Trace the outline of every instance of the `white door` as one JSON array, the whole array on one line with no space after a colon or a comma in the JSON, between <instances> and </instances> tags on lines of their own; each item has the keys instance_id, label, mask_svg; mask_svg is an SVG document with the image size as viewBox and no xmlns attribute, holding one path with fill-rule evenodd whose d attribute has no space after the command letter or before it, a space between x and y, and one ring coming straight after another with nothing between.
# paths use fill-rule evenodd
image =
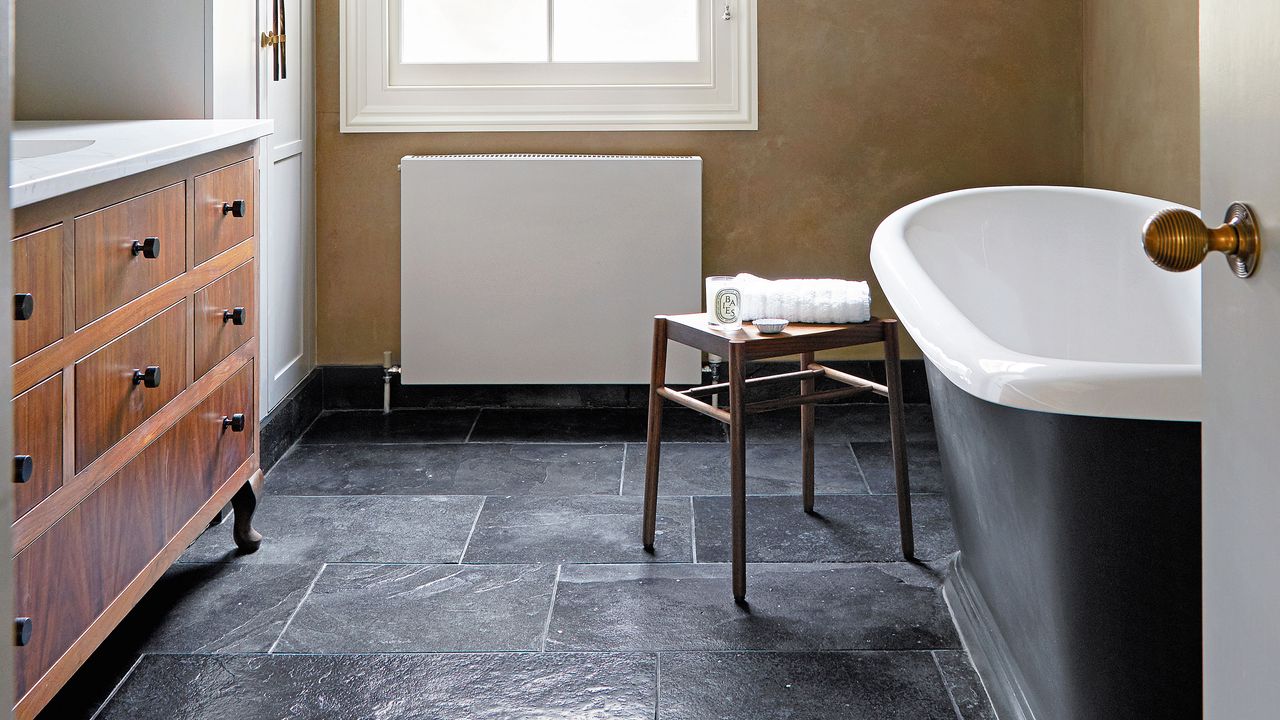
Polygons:
<instances>
[{"instance_id":1,"label":"white door","mask_svg":"<svg viewBox=\"0 0 1280 720\"><path fill-rule=\"evenodd\" d=\"M1262 246L1260 264L1251 278L1237 279L1217 253L1206 260L1203 275L1203 362L1205 397L1203 436L1203 580L1205 655L1205 717L1211 720L1247 720L1280 717L1280 566L1274 555L1280 536L1280 307L1280 3L1275 0L1201 0L1202 211L1207 221L1218 220L1233 200L1250 204L1260 223Z\"/></svg>"},{"instance_id":2,"label":"white door","mask_svg":"<svg viewBox=\"0 0 1280 720\"><path fill-rule=\"evenodd\" d=\"M259 59L263 109L260 116L274 120L274 133L267 138L262 170L263 202L260 292L262 315L260 319L262 376L261 411L265 414L274 407L310 372L314 362L314 226L313 197L314 111L312 97L312 2L301 0L261 0L259 12L261 27L270 32L275 19L283 13L285 59L279 79L271 49L262 50Z\"/></svg>"}]
</instances>

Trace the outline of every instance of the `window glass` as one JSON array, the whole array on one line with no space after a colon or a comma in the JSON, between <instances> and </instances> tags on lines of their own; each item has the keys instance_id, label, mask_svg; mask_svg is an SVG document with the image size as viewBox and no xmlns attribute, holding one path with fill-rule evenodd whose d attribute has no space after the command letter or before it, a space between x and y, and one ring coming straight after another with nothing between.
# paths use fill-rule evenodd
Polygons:
<instances>
[{"instance_id":1,"label":"window glass","mask_svg":"<svg viewBox=\"0 0 1280 720\"><path fill-rule=\"evenodd\" d=\"M408 64L444 64L546 62L549 58L548 35L548 0L401 0L401 62Z\"/></svg>"},{"instance_id":2,"label":"window glass","mask_svg":"<svg viewBox=\"0 0 1280 720\"><path fill-rule=\"evenodd\" d=\"M631 62L695 62L699 61L698 0L553 0L552 60L556 62L585 62L608 63Z\"/></svg>"}]
</instances>

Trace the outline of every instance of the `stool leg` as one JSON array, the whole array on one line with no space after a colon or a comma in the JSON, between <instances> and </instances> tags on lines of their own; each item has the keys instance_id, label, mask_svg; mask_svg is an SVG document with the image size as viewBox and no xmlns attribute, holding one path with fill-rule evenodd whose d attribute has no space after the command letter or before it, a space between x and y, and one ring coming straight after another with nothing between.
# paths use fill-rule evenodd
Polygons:
<instances>
[{"instance_id":1,"label":"stool leg","mask_svg":"<svg viewBox=\"0 0 1280 720\"><path fill-rule=\"evenodd\" d=\"M811 514L814 510L815 480L814 438L815 422L815 404L803 404L801 408L802 491L804 512ZM800 390L803 395L815 392L816 381L810 377L802 380ZM803 353L800 360L800 370L806 370L814 361L814 353Z\"/></svg>"},{"instance_id":2,"label":"stool leg","mask_svg":"<svg viewBox=\"0 0 1280 720\"><path fill-rule=\"evenodd\" d=\"M729 427L730 445L731 525L733 592L735 602L744 603L746 595L746 497L745 479L746 473L745 450L745 345L740 343L730 345L729 370L729 387L730 419Z\"/></svg>"},{"instance_id":3,"label":"stool leg","mask_svg":"<svg viewBox=\"0 0 1280 720\"><path fill-rule=\"evenodd\" d=\"M885 360L891 431L891 441L896 483L903 557L909 560L915 559L910 486L908 471L905 425L905 412L902 394L902 384L898 337L898 324L896 320L883 320Z\"/></svg>"},{"instance_id":4,"label":"stool leg","mask_svg":"<svg viewBox=\"0 0 1280 720\"><path fill-rule=\"evenodd\" d=\"M656 532L656 510L661 443L662 398L658 394L658 389L665 384L667 345L667 319L663 315L654 318L654 328L648 418L642 539L645 550L653 552Z\"/></svg>"}]
</instances>

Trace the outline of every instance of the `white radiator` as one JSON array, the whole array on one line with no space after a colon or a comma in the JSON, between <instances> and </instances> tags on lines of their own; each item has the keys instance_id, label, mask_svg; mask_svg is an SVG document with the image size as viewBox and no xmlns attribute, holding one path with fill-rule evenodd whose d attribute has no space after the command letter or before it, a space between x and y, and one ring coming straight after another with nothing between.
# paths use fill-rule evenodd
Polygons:
<instances>
[{"instance_id":1,"label":"white radiator","mask_svg":"<svg viewBox=\"0 0 1280 720\"><path fill-rule=\"evenodd\" d=\"M401 166L401 363L405 384L549 384L648 383L653 315L699 312L701 297L701 158L531 155L405 156ZM668 364L669 383L696 383L699 378L698 353L672 344Z\"/></svg>"}]
</instances>

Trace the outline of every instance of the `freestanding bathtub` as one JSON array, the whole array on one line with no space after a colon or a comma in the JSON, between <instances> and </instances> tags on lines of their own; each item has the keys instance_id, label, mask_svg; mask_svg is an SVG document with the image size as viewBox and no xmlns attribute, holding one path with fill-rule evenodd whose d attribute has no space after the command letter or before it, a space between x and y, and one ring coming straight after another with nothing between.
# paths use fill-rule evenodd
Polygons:
<instances>
[{"instance_id":1,"label":"freestanding bathtub","mask_svg":"<svg viewBox=\"0 0 1280 720\"><path fill-rule=\"evenodd\" d=\"M960 548L944 588L949 607L1002 720L1027 717L1042 720L1200 717L1200 272L1173 274L1156 269L1143 254L1139 233L1147 216L1173 203L1115 192L1065 187L998 187L948 193L916 202L887 217L875 234L870 256L877 278L901 322L925 354L945 483Z\"/></svg>"}]
</instances>

